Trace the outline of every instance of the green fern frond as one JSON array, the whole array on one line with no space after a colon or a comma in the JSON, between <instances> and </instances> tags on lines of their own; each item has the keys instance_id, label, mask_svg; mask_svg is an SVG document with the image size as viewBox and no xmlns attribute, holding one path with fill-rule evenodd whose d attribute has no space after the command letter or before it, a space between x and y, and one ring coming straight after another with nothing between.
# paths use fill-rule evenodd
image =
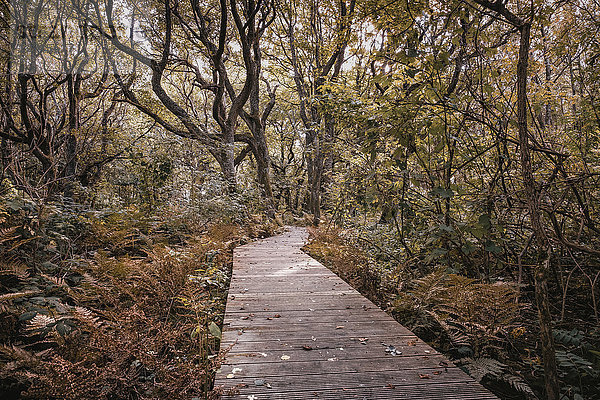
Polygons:
<instances>
[{"instance_id":1,"label":"green fern frond","mask_svg":"<svg viewBox=\"0 0 600 400\"><path fill-rule=\"evenodd\" d=\"M516 375L510 374L505 374L501 376L501 380L509 384L512 388L521 393L526 394L534 398L536 398L535 394L530 386L520 377Z\"/></svg>"},{"instance_id":2,"label":"green fern frond","mask_svg":"<svg viewBox=\"0 0 600 400\"><path fill-rule=\"evenodd\" d=\"M488 377L497 380L503 375L506 365L492 358L481 357L476 359L468 358L459 359L457 363L458 363L465 368L469 375L479 382L485 377Z\"/></svg>"},{"instance_id":3,"label":"green fern frond","mask_svg":"<svg viewBox=\"0 0 600 400\"><path fill-rule=\"evenodd\" d=\"M464 358L457 361L456 363L466 370L470 376L479 382L484 378L507 383L514 389L519 392L527 395L531 398L536 398L532 388L519 376L508 372L508 366L500 361L490 358L482 357L476 359L468 358Z\"/></svg>"}]
</instances>

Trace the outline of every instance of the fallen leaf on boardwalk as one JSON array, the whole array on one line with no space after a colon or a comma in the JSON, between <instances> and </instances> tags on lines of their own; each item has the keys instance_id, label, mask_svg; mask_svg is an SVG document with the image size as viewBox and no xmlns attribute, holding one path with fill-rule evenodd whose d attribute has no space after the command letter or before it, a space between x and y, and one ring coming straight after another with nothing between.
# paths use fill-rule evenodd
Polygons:
<instances>
[{"instance_id":1,"label":"fallen leaf on boardwalk","mask_svg":"<svg viewBox=\"0 0 600 400\"><path fill-rule=\"evenodd\" d=\"M265 386L270 389L272 388L271 384L267 383L266 382Z\"/></svg>"},{"instance_id":2,"label":"fallen leaf on boardwalk","mask_svg":"<svg viewBox=\"0 0 600 400\"><path fill-rule=\"evenodd\" d=\"M337 358L333 357L334 358L330 358L326 361L334 362L332 361L337 361Z\"/></svg>"},{"instance_id":3,"label":"fallen leaf on boardwalk","mask_svg":"<svg viewBox=\"0 0 600 400\"><path fill-rule=\"evenodd\" d=\"M395 389L395 386L393 384L389 383L387 384L387 388L391 389Z\"/></svg>"},{"instance_id":4,"label":"fallen leaf on boardwalk","mask_svg":"<svg viewBox=\"0 0 600 400\"><path fill-rule=\"evenodd\" d=\"M226 378L228 379L232 379L236 376L235 375L231 373L227 375Z\"/></svg>"},{"instance_id":5,"label":"fallen leaf on boardwalk","mask_svg":"<svg viewBox=\"0 0 600 400\"><path fill-rule=\"evenodd\" d=\"M364 345L366 345L368 340L370 339L368 338L358 338L359 342Z\"/></svg>"},{"instance_id":6,"label":"fallen leaf on boardwalk","mask_svg":"<svg viewBox=\"0 0 600 400\"><path fill-rule=\"evenodd\" d=\"M236 368L238 367L232 369L232 373L235 374L239 372L242 372L242 368Z\"/></svg>"},{"instance_id":7,"label":"fallen leaf on boardwalk","mask_svg":"<svg viewBox=\"0 0 600 400\"><path fill-rule=\"evenodd\" d=\"M414 340L410 341L407 343L409 347L410 346L416 346L416 342L417 341Z\"/></svg>"},{"instance_id":8,"label":"fallen leaf on boardwalk","mask_svg":"<svg viewBox=\"0 0 600 400\"><path fill-rule=\"evenodd\" d=\"M275 313L274 318L279 318L282 316L280 314L276 314Z\"/></svg>"},{"instance_id":9,"label":"fallen leaf on boardwalk","mask_svg":"<svg viewBox=\"0 0 600 400\"><path fill-rule=\"evenodd\" d=\"M282 355L281 358L281 360L289 360L290 358L290 356L286 355Z\"/></svg>"},{"instance_id":10,"label":"fallen leaf on boardwalk","mask_svg":"<svg viewBox=\"0 0 600 400\"><path fill-rule=\"evenodd\" d=\"M434 371L433 373L434 375L438 375L442 374L442 371Z\"/></svg>"},{"instance_id":11,"label":"fallen leaf on boardwalk","mask_svg":"<svg viewBox=\"0 0 600 400\"><path fill-rule=\"evenodd\" d=\"M250 318L247 316L243 316L239 318L242 320L247 320Z\"/></svg>"},{"instance_id":12,"label":"fallen leaf on boardwalk","mask_svg":"<svg viewBox=\"0 0 600 400\"><path fill-rule=\"evenodd\" d=\"M305 345L301 347L303 348L301 349L308 351L310 351L314 349L310 346Z\"/></svg>"},{"instance_id":13,"label":"fallen leaf on boardwalk","mask_svg":"<svg viewBox=\"0 0 600 400\"><path fill-rule=\"evenodd\" d=\"M428 374L419 374L419 378L422 379L429 379L432 377Z\"/></svg>"},{"instance_id":14,"label":"fallen leaf on boardwalk","mask_svg":"<svg viewBox=\"0 0 600 400\"><path fill-rule=\"evenodd\" d=\"M335 329L342 329L345 327L341 325L338 326L336 326Z\"/></svg>"},{"instance_id":15,"label":"fallen leaf on boardwalk","mask_svg":"<svg viewBox=\"0 0 600 400\"><path fill-rule=\"evenodd\" d=\"M273 320L273 318L271 317L267 317L266 320Z\"/></svg>"}]
</instances>

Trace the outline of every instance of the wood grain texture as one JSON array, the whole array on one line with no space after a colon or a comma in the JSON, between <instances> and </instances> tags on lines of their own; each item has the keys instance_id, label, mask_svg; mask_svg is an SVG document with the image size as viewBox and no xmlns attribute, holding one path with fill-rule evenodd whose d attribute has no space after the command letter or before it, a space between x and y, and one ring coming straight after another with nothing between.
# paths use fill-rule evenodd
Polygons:
<instances>
[{"instance_id":1,"label":"wood grain texture","mask_svg":"<svg viewBox=\"0 0 600 400\"><path fill-rule=\"evenodd\" d=\"M319 263L300 250L308 237L304 228L289 227L284 234L237 248L234 252L233 274L225 314L221 350L227 353L224 363L216 374L215 387L222 391L224 399L326 399L348 399L367 400L390 399L466 399L498 399L445 358ZM390 345L397 351L394 356L389 351Z\"/></svg>"}]
</instances>

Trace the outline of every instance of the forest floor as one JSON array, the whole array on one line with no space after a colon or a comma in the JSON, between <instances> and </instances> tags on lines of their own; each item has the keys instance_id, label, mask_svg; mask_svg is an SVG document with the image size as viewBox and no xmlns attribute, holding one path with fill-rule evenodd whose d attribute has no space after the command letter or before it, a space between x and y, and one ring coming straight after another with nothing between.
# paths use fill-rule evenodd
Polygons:
<instances>
[{"instance_id":1,"label":"forest floor","mask_svg":"<svg viewBox=\"0 0 600 400\"><path fill-rule=\"evenodd\" d=\"M64 204L46 205L43 209L19 198L0 204L0 394L2 399L203 399L211 392L214 373L221 360L218 352L222 321L232 262L232 249L255 238L270 236L282 225L251 216L196 219L168 209L155 218L135 209L91 211ZM440 271L419 271L420 265L403 264L385 254L385 243L377 243L377 233L368 239L374 243L354 240L359 236L326 225L312 232L312 239L305 250L433 347L448 356L502 399L540 399L543 372L538 355L536 317L531 290L502 281L486 282ZM588 327L589 318L577 326L556 324L557 360L566 399L599 399L598 366L589 361L600 346L600 333ZM572 296L587 295L572 284ZM566 313L578 311L567 306Z\"/></svg>"},{"instance_id":2,"label":"forest floor","mask_svg":"<svg viewBox=\"0 0 600 400\"><path fill-rule=\"evenodd\" d=\"M271 236L279 226L250 217L246 221L192 224L173 213L165 213L162 217L150 218L133 210L97 212L73 212L57 209L44 210L45 216L24 202L16 202L0 210L1 251L0 270L0 398L5 399L204 399L212 386L213 374L219 361L218 355L220 330L229 280L233 248L254 238Z\"/></svg>"}]
</instances>

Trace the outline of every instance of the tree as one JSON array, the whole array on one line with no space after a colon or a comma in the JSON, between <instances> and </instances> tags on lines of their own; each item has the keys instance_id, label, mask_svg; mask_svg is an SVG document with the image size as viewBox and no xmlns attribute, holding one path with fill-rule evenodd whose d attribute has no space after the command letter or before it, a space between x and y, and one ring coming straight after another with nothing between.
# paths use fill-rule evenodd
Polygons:
<instances>
[{"instance_id":1,"label":"tree","mask_svg":"<svg viewBox=\"0 0 600 400\"><path fill-rule=\"evenodd\" d=\"M96 128L100 126L106 127L108 117L116 109L109 99L113 92L108 85L108 71L101 44L71 11L65 2L40 0L33 2L11 2L3 5L3 68L5 72L4 89L0 97L0 105L2 109L2 128L0 134L2 138L3 167L7 170L16 186L28 192L34 198L43 199L61 192L68 197L73 197L75 181L87 185L106 163L111 162L111 155L104 154L92 159L82 159L83 153L92 151L98 144ZM27 154L33 155L35 162Z\"/></svg>"},{"instance_id":2,"label":"tree","mask_svg":"<svg viewBox=\"0 0 600 400\"><path fill-rule=\"evenodd\" d=\"M308 183L310 190L308 208L313 214L313 224L318 225L320 220L322 184L326 166L331 166L331 155L328 149L334 137L334 124L332 116L324 113L319 108L319 103L324 95L324 85L329 80L334 81L340 74L347 46L351 38L351 26L355 11L356 1L352 0L348 2L344 0L335 5L311 1L307 3L308 15L299 14L303 7L298 3L290 3L280 14L280 28L286 40L286 61L293 72L294 83L300 106L300 113L306 137ZM328 25L325 20L333 16L336 22L335 26ZM321 44L330 42L330 46Z\"/></svg>"},{"instance_id":3,"label":"tree","mask_svg":"<svg viewBox=\"0 0 600 400\"><path fill-rule=\"evenodd\" d=\"M548 288L548 281L551 271L551 260L552 250L541 220L540 199L540 186L534 177L531 163L530 134L528 124L527 87L529 54L531 43L531 26L535 11L534 9L529 10L529 15L520 17L508 10L502 1L491 2L484 0L474 0L476 4L495 13L498 17L503 19L518 30L520 35L518 64L517 65L517 112L521 171L525 189L527 206L529 211L530 222L537 245L537 264L535 270L535 286L541 337L547 399L556 400L560 398L554 343L551 326L552 317L550 311Z\"/></svg>"},{"instance_id":4,"label":"tree","mask_svg":"<svg viewBox=\"0 0 600 400\"><path fill-rule=\"evenodd\" d=\"M114 5L110 0L106 8L106 26L102 22L101 8L96 7L96 20L91 24L100 32L122 53L147 67L150 71L152 92L160 102L160 106L141 100L131 82L119 80L125 99L168 131L179 136L196 140L205 145L219 164L231 192L235 191L236 184L235 171L235 140L247 142L257 157L261 183L265 186L265 195L271 198L268 166L266 144L262 133L264 123L257 114L257 99L259 91L261 57L260 52L260 39L273 20L275 10L273 1L243 2L221 0L216 4L201 4L196 0L192 0L188 3L158 2L152 10L152 17L160 18L162 41L153 37L154 19L138 15L142 19L147 42L152 44L154 52L149 53L142 47L136 48L131 33L130 44L126 44L115 24ZM242 113L252 128L252 136L237 135L238 119ZM197 107L203 97L210 105L211 116L217 128L206 120L203 107ZM187 89L178 96L174 95L176 89L173 84L163 82L182 74L178 81ZM237 55L229 44L233 39L239 44L242 64L240 69L236 63ZM229 74L241 72L244 77L241 87L236 87L237 83L231 81ZM243 109L252 95L251 110L247 114ZM234 29L229 28L229 20L233 20ZM120 76L117 68L115 63L115 73Z\"/></svg>"}]
</instances>

